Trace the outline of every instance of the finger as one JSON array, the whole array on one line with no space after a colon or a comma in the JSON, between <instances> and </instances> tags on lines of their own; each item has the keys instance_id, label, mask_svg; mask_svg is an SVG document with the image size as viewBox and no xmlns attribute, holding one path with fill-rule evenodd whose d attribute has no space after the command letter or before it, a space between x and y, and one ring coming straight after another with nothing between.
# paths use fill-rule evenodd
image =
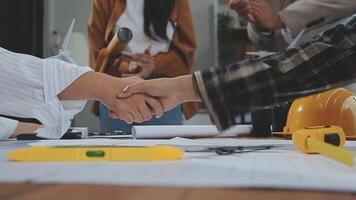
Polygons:
<instances>
[{"instance_id":1,"label":"finger","mask_svg":"<svg viewBox=\"0 0 356 200\"><path fill-rule=\"evenodd\" d=\"M148 84L144 84L145 81L142 82L134 84L132 84L124 88L122 92L117 96L120 98L126 98L133 95L133 94L146 93L147 88L146 85Z\"/></svg>"},{"instance_id":2,"label":"finger","mask_svg":"<svg viewBox=\"0 0 356 200\"><path fill-rule=\"evenodd\" d=\"M142 62L149 66L154 66L155 62L154 58L152 57L142 57L144 58L140 61Z\"/></svg>"},{"instance_id":3,"label":"finger","mask_svg":"<svg viewBox=\"0 0 356 200\"><path fill-rule=\"evenodd\" d=\"M240 6L235 6L235 8L234 8L236 12L240 15L242 15L245 10L247 9L246 6L241 4Z\"/></svg>"},{"instance_id":4,"label":"finger","mask_svg":"<svg viewBox=\"0 0 356 200\"><path fill-rule=\"evenodd\" d=\"M147 74L147 73L151 74L154 69L154 65L153 64L149 64L140 62L137 62L137 65L140 70L141 71L136 72L139 73L143 73Z\"/></svg>"},{"instance_id":5,"label":"finger","mask_svg":"<svg viewBox=\"0 0 356 200\"><path fill-rule=\"evenodd\" d=\"M165 96L172 93L173 91L169 89L171 88L175 88L170 84L173 83L170 79L166 78L168 79L160 78L162 79L148 80L143 81L133 84L129 85L125 88L123 90L118 96L120 98L128 98L126 97L131 96L134 94L145 94L149 96L159 97L161 96Z\"/></svg>"},{"instance_id":6,"label":"finger","mask_svg":"<svg viewBox=\"0 0 356 200\"><path fill-rule=\"evenodd\" d=\"M139 54L135 54L133 58L136 59L141 59L143 57L151 57L153 56L143 53L137 53Z\"/></svg>"},{"instance_id":7,"label":"finger","mask_svg":"<svg viewBox=\"0 0 356 200\"><path fill-rule=\"evenodd\" d=\"M152 63L145 63L138 61L137 60L137 65L140 70L136 73L136 76L138 76L142 78L146 78L153 73L154 69L154 64Z\"/></svg>"},{"instance_id":8,"label":"finger","mask_svg":"<svg viewBox=\"0 0 356 200\"><path fill-rule=\"evenodd\" d=\"M109 114L109 118L110 117L113 119L119 119L119 115L117 114L113 111L109 111L108 116Z\"/></svg>"},{"instance_id":9,"label":"finger","mask_svg":"<svg viewBox=\"0 0 356 200\"><path fill-rule=\"evenodd\" d=\"M134 76L138 77L145 78L144 75L148 73L150 71L150 67L146 64L138 61L136 61L136 64L138 71L136 71L136 73L125 74L125 76L130 77Z\"/></svg>"},{"instance_id":10,"label":"finger","mask_svg":"<svg viewBox=\"0 0 356 200\"><path fill-rule=\"evenodd\" d=\"M128 124L132 124L134 121L134 117L131 113L127 112L120 112L122 113L118 114L119 119L124 121Z\"/></svg>"},{"instance_id":11,"label":"finger","mask_svg":"<svg viewBox=\"0 0 356 200\"><path fill-rule=\"evenodd\" d=\"M130 111L129 113L133 116L134 120L134 122L139 123L143 123L144 121L143 117L140 112L136 106L137 105L133 105L129 107L132 107L129 109Z\"/></svg>"},{"instance_id":12,"label":"finger","mask_svg":"<svg viewBox=\"0 0 356 200\"><path fill-rule=\"evenodd\" d=\"M257 9L258 10L264 10L265 7L269 5L268 3L261 1L253 1L250 3L250 7L253 8Z\"/></svg>"},{"instance_id":13,"label":"finger","mask_svg":"<svg viewBox=\"0 0 356 200\"><path fill-rule=\"evenodd\" d=\"M141 117L142 115L144 121L148 121L151 120L153 115L152 112L146 103L144 99L142 102L138 103L137 108L138 106L138 109L141 114Z\"/></svg>"},{"instance_id":14,"label":"finger","mask_svg":"<svg viewBox=\"0 0 356 200\"><path fill-rule=\"evenodd\" d=\"M134 61L136 62L149 63L151 64L154 63L154 58L152 56L146 55L141 55L143 56L138 56Z\"/></svg>"},{"instance_id":15,"label":"finger","mask_svg":"<svg viewBox=\"0 0 356 200\"><path fill-rule=\"evenodd\" d=\"M247 20L248 20L248 15L250 11L242 11L239 15L243 17Z\"/></svg>"},{"instance_id":16,"label":"finger","mask_svg":"<svg viewBox=\"0 0 356 200\"><path fill-rule=\"evenodd\" d=\"M249 4L251 5L256 4L254 5L261 4L259 5L266 3L268 3L264 0L249 0Z\"/></svg>"},{"instance_id":17,"label":"finger","mask_svg":"<svg viewBox=\"0 0 356 200\"><path fill-rule=\"evenodd\" d=\"M137 66L143 69L147 68L148 66L145 62L141 61L136 61Z\"/></svg>"},{"instance_id":18,"label":"finger","mask_svg":"<svg viewBox=\"0 0 356 200\"><path fill-rule=\"evenodd\" d=\"M251 11L251 9L247 7L243 7L245 8L241 8L238 12L239 16L241 16L247 20L248 20L248 15Z\"/></svg>"},{"instance_id":19,"label":"finger","mask_svg":"<svg viewBox=\"0 0 356 200\"><path fill-rule=\"evenodd\" d=\"M256 21L264 20L265 21L263 17L264 15L263 11L260 9L253 7L252 9L252 13L253 17L257 20Z\"/></svg>"},{"instance_id":20,"label":"finger","mask_svg":"<svg viewBox=\"0 0 356 200\"><path fill-rule=\"evenodd\" d=\"M236 8L238 13L246 12L249 8L250 6L249 2L245 1L240 1L239 4L237 4Z\"/></svg>"},{"instance_id":21,"label":"finger","mask_svg":"<svg viewBox=\"0 0 356 200\"><path fill-rule=\"evenodd\" d=\"M228 4L229 2L229 5L234 5L238 4L241 0L229 0Z\"/></svg>"},{"instance_id":22,"label":"finger","mask_svg":"<svg viewBox=\"0 0 356 200\"><path fill-rule=\"evenodd\" d=\"M109 115L111 115L116 118L117 116L118 118L119 119L124 121L128 124L132 124L134 122L135 118L136 117L132 114L132 110L130 106L124 101L118 101L118 103L111 109L110 110Z\"/></svg>"},{"instance_id":23,"label":"finger","mask_svg":"<svg viewBox=\"0 0 356 200\"><path fill-rule=\"evenodd\" d=\"M148 45L144 52L144 54L149 55L151 55L150 51L151 52L152 45Z\"/></svg>"},{"instance_id":24,"label":"finger","mask_svg":"<svg viewBox=\"0 0 356 200\"><path fill-rule=\"evenodd\" d=\"M250 13L248 14L247 15L248 21L250 21L252 23L256 23L257 21L255 17Z\"/></svg>"},{"instance_id":25,"label":"finger","mask_svg":"<svg viewBox=\"0 0 356 200\"><path fill-rule=\"evenodd\" d=\"M161 118L163 116L164 112L164 108L161 102L156 99L148 97L146 98L145 99L145 100L147 104L150 108L153 113L154 113L156 118Z\"/></svg>"},{"instance_id":26,"label":"finger","mask_svg":"<svg viewBox=\"0 0 356 200\"><path fill-rule=\"evenodd\" d=\"M235 9L235 8L237 1L238 0L229 0L228 4L231 9Z\"/></svg>"},{"instance_id":27,"label":"finger","mask_svg":"<svg viewBox=\"0 0 356 200\"><path fill-rule=\"evenodd\" d=\"M231 5L235 8L233 9L237 9L241 8L242 5L243 7L243 0L232 0Z\"/></svg>"}]
</instances>

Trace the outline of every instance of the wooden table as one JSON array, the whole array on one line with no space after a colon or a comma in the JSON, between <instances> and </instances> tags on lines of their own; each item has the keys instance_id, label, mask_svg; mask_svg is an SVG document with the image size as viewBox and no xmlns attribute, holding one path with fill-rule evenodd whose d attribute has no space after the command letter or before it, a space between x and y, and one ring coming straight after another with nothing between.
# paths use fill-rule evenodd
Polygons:
<instances>
[{"instance_id":1,"label":"wooden table","mask_svg":"<svg viewBox=\"0 0 356 200\"><path fill-rule=\"evenodd\" d=\"M105 200L114 199L137 200L196 200L230 199L233 200L239 199L254 200L303 200L310 199L317 200L321 199L326 200L356 200L356 194L346 193L335 193L306 191L278 190L227 189L200 189L178 188L144 187L133 187L96 185L50 184L41 185L37 184L12 184L0 183L0 199L3 200L7 199L32 200L46 199L51 200L78 200L82 199L89 200L96 199Z\"/></svg>"}]
</instances>

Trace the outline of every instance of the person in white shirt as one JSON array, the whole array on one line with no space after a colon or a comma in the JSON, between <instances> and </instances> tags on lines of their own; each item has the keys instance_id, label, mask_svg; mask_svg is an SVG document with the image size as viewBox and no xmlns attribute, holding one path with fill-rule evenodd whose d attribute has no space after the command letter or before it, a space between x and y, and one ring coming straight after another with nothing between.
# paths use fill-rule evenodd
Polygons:
<instances>
[{"instance_id":1,"label":"person in white shirt","mask_svg":"<svg viewBox=\"0 0 356 200\"><path fill-rule=\"evenodd\" d=\"M284 50L289 47L295 46L299 41L301 37L305 37L304 32L314 36L331 27L326 26L340 19L347 17L356 11L356 0L229 0L229 4L230 8L238 13L240 17L244 18L248 22L247 29L248 35L253 47L253 51L259 51L276 52ZM282 132L286 122L290 104L284 104L271 109L253 111L252 115L252 119L256 132L261 133L265 133L265 135L271 135L270 127L271 123L274 132Z\"/></svg>"},{"instance_id":2,"label":"person in white shirt","mask_svg":"<svg viewBox=\"0 0 356 200\"><path fill-rule=\"evenodd\" d=\"M356 0L229 0L229 4L231 8L248 21L248 35L256 51L263 50L272 51L274 52L283 50L288 47L289 43L293 41L301 31L314 29L333 22L337 20L348 16L354 13L356 9Z\"/></svg>"},{"instance_id":3,"label":"person in white shirt","mask_svg":"<svg viewBox=\"0 0 356 200\"><path fill-rule=\"evenodd\" d=\"M119 99L117 96L122 89L129 84L141 81L141 79L136 77L128 78L117 78L107 75L94 72L88 67L81 67L56 59L42 59L28 55L14 53L0 47L0 115L4 116L24 118L34 118L40 121L42 125L36 125L23 123L0 116L0 139L6 139L15 136L20 133L36 131L38 136L48 138L60 138L70 126L70 121L76 113L81 111L87 99L100 101L112 110L111 115L115 114L115 118L123 119L128 123L138 122L139 123L152 119L154 113L157 118L163 116L163 108L159 101L153 98L142 95L138 95L130 99Z\"/></svg>"}]
</instances>

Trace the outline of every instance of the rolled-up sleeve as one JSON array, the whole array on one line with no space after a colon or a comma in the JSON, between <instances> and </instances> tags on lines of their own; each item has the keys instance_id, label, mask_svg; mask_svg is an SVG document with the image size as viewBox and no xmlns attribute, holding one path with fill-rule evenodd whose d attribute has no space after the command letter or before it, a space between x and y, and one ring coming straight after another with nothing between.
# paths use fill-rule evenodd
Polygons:
<instances>
[{"instance_id":1,"label":"rolled-up sleeve","mask_svg":"<svg viewBox=\"0 0 356 200\"><path fill-rule=\"evenodd\" d=\"M13 120L1 117L0 118L0 140L4 140L9 138L16 129L18 125L18 121Z\"/></svg>"},{"instance_id":2,"label":"rolled-up sleeve","mask_svg":"<svg viewBox=\"0 0 356 200\"><path fill-rule=\"evenodd\" d=\"M45 128L39 129L37 134L41 137L52 138L60 138L70 126L70 121L76 113L80 112L85 105L85 101L60 101L57 96L60 93L78 78L85 73L92 71L89 67L80 67L55 59L42 59L27 55L14 53L0 48L0 69L1 73L0 84L0 114L10 116L25 118L36 118L43 124Z\"/></svg>"},{"instance_id":3,"label":"rolled-up sleeve","mask_svg":"<svg viewBox=\"0 0 356 200\"><path fill-rule=\"evenodd\" d=\"M346 25L339 25L319 35L312 41L301 44L294 48L288 49L270 56L252 60L248 60L230 65L210 69L205 71L196 72L194 75L197 90L200 94L214 122L219 129L225 129L235 124L235 117L241 113L270 107L290 102L296 98L320 92L326 90L346 85L356 81L356 18L354 18Z\"/></svg>"}]
</instances>

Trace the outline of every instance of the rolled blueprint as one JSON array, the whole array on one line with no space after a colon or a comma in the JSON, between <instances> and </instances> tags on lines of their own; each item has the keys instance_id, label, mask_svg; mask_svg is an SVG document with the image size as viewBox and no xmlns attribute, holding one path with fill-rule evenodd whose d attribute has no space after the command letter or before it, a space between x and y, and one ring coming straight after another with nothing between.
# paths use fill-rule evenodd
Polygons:
<instances>
[{"instance_id":1,"label":"rolled blueprint","mask_svg":"<svg viewBox=\"0 0 356 200\"><path fill-rule=\"evenodd\" d=\"M235 126L227 130L222 132L218 131L216 127L212 125L186 125L182 126L133 126L132 131L133 138L138 139L168 139L177 137L190 138L218 137L235 137L238 135L251 133L252 127L251 125L241 125Z\"/></svg>"}]
</instances>

